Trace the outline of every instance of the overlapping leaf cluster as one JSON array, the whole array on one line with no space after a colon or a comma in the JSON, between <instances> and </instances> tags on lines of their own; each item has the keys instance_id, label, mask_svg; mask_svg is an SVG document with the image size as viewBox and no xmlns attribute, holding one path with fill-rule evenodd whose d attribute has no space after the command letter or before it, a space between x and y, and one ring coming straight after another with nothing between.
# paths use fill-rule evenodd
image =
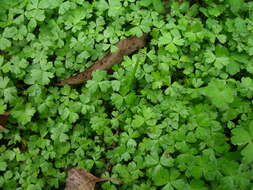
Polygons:
<instances>
[{"instance_id":1,"label":"overlapping leaf cluster","mask_svg":"<svg viewBox=\"0 0 253 190\"><path fill-rule=\"evenodd\" d=\"M72 0L11 0L0 2L0 114L6 111L10 112L10 118L5 130L0 132L0 187L5 190L20 189L34 190L45 189L61 189L64 183L68 166L84 168L100 176L123 178L124 182L121 186L108 182L104 183L100 188L114 190L118 189L149 190L216 189L225 190L236 189L247 190L252 187L253 179L253 116L252 107L253 85L253 2L245 0L162 1L144 0L100 0L94 1ZM52 84L57 80L67 77L90 66L95 60L102 57L107 50L115 50L113 44L121 39L134 35L141 36L143 32L150 33L151 39L147 47L130 57L126 57L121 65L115 66L112 75L100 70L94 73L93 79L79 87L56 87Z\"/></svg>"}]
</instances>

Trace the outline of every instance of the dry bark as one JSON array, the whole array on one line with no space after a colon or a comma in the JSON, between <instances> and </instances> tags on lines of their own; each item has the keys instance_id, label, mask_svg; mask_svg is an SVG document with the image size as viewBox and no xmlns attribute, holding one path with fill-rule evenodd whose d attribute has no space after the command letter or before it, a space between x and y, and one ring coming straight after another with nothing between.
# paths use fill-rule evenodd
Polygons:
<instances>
[{"instance_id":1,"label":"dry bark","mask_svg":"<svg viewBox=\"0 0 253 190\"><path fill-rule=\"evenodd\" d=\"M64 190L93 190L95 189L95 185L97 182L104 181L110 181L115 180L120 181L119 179L115 178L99 178L86 171L82 169L76 169L72 168L68 173L68 175L65 188Z\"/></svg>"},{"instance_id":2,"label":"dry bark","mask_svg":"<svg viewBox=\"0 0 253 190\"><path fill-rule=\"evenodd\" d=\"M118 64L122 61L123 57L123 56L127 56L131 54L139 49L145 47L146 43L147 34L145 34L141 37L133 37L123 40L119 41L116 45L118 49L118 51L114 53L109 53L101 59L97 61L91 66L84 71L77 74L69 78L60 81L55 85L62 86L66 84L73 85L75 85L80 84L92 78L92 72L93 72L99 69L102 70L109 70L111 69L113 64Z\"/></svg>"}]
</instances>

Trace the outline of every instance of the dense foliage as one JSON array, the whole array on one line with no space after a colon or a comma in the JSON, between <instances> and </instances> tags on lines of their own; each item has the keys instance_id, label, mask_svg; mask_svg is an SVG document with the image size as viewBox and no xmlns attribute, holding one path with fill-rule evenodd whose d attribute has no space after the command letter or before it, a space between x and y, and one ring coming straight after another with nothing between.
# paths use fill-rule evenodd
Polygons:
<instances>
[{"instance_id":1,"label":"dense foliage","mask_svg":"<svg viewBox=\"0 0 253 190\"><path fill-rule=\"evenodd\" d=\"M129 0L98 0L94 1L74 0L0 0L0 113L11 112L6 129L0 132L0 188L6 190L20 189L32 190L61 189L64 185L68 167L73 166L84 168L98 176L117 177L123 179L124 183L108 182L102 183L100 189L145 190L197 190L215 189L220 190L250 190L253 185L253 113L252 109L253 85L253 2L249 0L209 0L193 1ZM104 55L107 50L115 51L114 43L133 35L141 36L143 32L150 34L150 40L147 46L133 55L124 58L123 64L113 67L114 72L109 74L103 71L94 72L93 79L78 87L65 86L60 88L53 85L56 81L70 76L77 72L82 71Z\"/></svg>"}]
</instances>

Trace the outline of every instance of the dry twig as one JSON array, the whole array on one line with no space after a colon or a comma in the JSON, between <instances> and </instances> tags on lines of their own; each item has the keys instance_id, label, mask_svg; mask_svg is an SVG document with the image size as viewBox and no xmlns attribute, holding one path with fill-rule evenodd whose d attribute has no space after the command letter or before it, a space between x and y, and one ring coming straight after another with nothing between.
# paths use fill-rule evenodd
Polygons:
<instances>
[{"instance_id":1,"label":"dry twig","mask_svg":"<svg viewBox=\"0 0 253 190\"><path fill-rule=\"evenodd\" d=\"M144 47L146 44L146 40L147 34L146 34L141 37L133 37L123 40L122 40L116 44L118 51L114 53L109 53L101 59L95 62L94 64L84 71L77 74L69 78L60 81L55 85L62 86L66 84L75 85L80 84L92 78L92 72L93 72L99 69L104 70L110 70L113 64L118 64L122 61L123 57L123 56L127 56L131 54L139 49Z\"/></svg>"}]
</instances>

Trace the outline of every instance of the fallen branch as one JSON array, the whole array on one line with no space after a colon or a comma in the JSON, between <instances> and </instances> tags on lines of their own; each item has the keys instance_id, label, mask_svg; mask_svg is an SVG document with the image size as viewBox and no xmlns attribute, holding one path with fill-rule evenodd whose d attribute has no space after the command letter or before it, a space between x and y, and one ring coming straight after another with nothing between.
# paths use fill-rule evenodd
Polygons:
<instances>
[{"instance_id":1,"label":"fallen branch","mask_svg":"<svg viewBox=\"0 0 253 190\"><path fill-rule=\"evenodd\" d=\"M117 49L118 48L117 52L113 53L109 53L101 59L97 61L91 66L84 71L77 74L69 78L60 81L55 85L61 86L66 85L64 84L75 85L80 84L92 78L92 72L93 72L99 69L102 70L109 70L111 69L113 64L118 64L122 61L123 57L123 56L127 56L138 50L138 49L143 48L146 44L146 40L147 34L146 34L141 37L133 37L123 40L122 40L116 44Z\"/></svg>"}]
</instances>

